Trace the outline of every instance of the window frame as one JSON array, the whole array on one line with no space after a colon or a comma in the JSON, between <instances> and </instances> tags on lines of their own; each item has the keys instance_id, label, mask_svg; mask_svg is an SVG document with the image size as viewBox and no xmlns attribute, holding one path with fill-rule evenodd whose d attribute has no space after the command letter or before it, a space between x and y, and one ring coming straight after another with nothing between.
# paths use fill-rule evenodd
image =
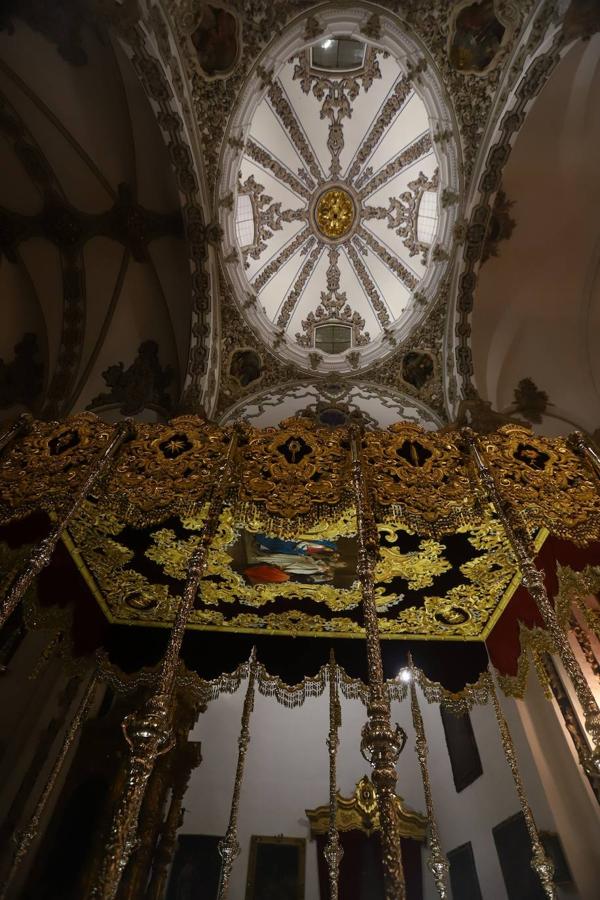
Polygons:
<instances>
[{"instance_id":1,"label":"window frame","mask_svg":"<svg viewBox=\"0 0 600 900\"><path fill-rule=\"evenodd\" d=\"M332 321L327 321L315 325L314 332L314 339L313 341L314 349L332 355L338 355L345 352L353 348L353 333L352 326L342 322ZM338 350L329 350L317 343L318 334L327 328L342 329L349 333L349 343L344 345L342 349ZM331 343L334 347L336 342L332 337Z\"/></svg>"}]
</instances>

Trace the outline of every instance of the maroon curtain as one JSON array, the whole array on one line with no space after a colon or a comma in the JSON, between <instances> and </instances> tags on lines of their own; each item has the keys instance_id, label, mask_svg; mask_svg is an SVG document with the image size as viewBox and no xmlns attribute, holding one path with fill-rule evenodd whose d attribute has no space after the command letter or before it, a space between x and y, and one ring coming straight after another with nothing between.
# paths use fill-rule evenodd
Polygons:
<instances>
[{"instance_id":1,"label":"maroon curtain","mask_svg":"<svg viewBox=\"0 0 600 900\"><path fill-rule=\"evenodd\" d=\"M385 900L380 842L378 833L368 837L362 831L354 830L339 833L344 853L340 866L339 895L340 900ZM417 840L401 838L404 875L407 889L407 900L422 900L421 844ZM316 836L317 846L320 895L321 900L329 900L328 874L327 865L323 853L327 838L326 834Z\"/></svg>"}]
</instances>

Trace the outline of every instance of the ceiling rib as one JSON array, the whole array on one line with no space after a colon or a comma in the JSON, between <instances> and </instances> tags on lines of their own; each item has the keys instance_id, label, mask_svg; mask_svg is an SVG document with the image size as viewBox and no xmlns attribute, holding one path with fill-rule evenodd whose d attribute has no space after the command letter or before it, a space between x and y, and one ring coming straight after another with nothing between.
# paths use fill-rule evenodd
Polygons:
<instances>
[{"instance_id":1,"label":"ceiling rib","mask_svg":"<svg viewBox=\"0 0 600 900\"><path fill-rule=\"evenodd\" d=\"M262 290L267 283L280 269L311 236L310 228L308 226L301 231L279 251L275 258L270 260L260 271L257 276L251 283L254 289L258 294Z\"/></svg>"},{"instance_id":2,"label":"ceiling rib","mask_svg":"<svg viewBox=\"0 0 600 900\"><path fill-rule=\"evenodd\" d=\"M285 167L280 161L275 159L269 151L251 138L249 138L246 144L245 150L246 156L262 168L272 173L274 177L282 181L297 195L304 200L309 201L311 197L311 193L302 182Z\"/></svg>"},{"instance_id":3,"label":"ceiling rib","mask_svg":"<svg viewBox=\"0 0 600 900\"><path fill-rule=\"evenodd\" d=\"M390 321L388 309L374 283L371 276L364 263L360 258L356 249L352 244L348 244L345 249L350 263L361 284L373 311L383 328L389 327Z\"/></svg>"},{"instance_id":4,"label":"ceiling rib","mask_svg":"<svg viewBox=\"0 0 600 900\"><path fill-rule=\"evenodd\" d=\"M389 162L373 176L359 192L360 199L364 200L387 183L404 169L412 165L428 154L432 149L432 140L430 132L426 131L414 141L405 147L393 160Z\"/></svg>"},{"instance_id":5,"label":"ceiling rib","mask_svg":"<svg viewBox=\"0 0 600 900\"><path fill-rule=\"evenodd\" d=\"M321 245L317 244L313 249L303 264L297 277L290 293L283 304L277 319L277 327L282 328L287 327L308 280L312 274L322 253L323 249Z\"/></svg>"},{"instance_id":6,"label":"ceiling rib","mask_svg":"<svg viewBox=\"0 0 600 900\"><path fill-rule=\"evenodd\" d=\"M388 251L384 245L379 242L371 232L361 225L358 229L358 233L363 240L380 259L398 278L409 290L414 290L418 283L417 277L401 262L399 258Z\"/></svg>"},{"instance_id":7,"label":"ceiling rib","mask_svg":"<svg viewBox=\"0 0 600 900\"><path fill-rule=\"evenodd\" d=\"M271 106L290 137L294 146L304 161L314 179L320 184L324 179L324 174L308 141L301 125L279 81L275 78L269 85L268 96Z\"/></svg>"},{"instance_id":8,"label":"ceiling rib","mask_svg":"<svg viewBox=\"0 0 600 900\"><path fill-rule=\"evenodd\" d=\"M385 133L393 124L413 93L409 79L403 75L395 84L390 94L383 105L373 124L355 153L348 171L347 180L351 182L358 176L362 167L369 159L381 141Z\"/></svg>"}]
</instances>

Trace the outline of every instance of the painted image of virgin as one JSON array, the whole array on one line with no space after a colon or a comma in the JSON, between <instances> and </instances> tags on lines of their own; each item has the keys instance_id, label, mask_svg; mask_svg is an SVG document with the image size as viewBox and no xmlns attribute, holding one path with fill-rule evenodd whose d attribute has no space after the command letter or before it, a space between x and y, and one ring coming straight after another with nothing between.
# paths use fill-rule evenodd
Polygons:
<instances>
[{"instance_id":1,"label":"painted image of virgin","mask_svg":"<svg viewBox=\"0 0 600 900\"><path fill-rule=\"evenodd\" d=\"M336 541L322 539L302 539L294 540L268 536L264 534L256 534L251 537L247 547L247 556L248 564L243 568L242 573L250 584L276 584L290 581L307 584L333 584L339 580L336 576L346 574L351 576L353 567L348 559L344 558Z\"/></svg>"}]
</instances>

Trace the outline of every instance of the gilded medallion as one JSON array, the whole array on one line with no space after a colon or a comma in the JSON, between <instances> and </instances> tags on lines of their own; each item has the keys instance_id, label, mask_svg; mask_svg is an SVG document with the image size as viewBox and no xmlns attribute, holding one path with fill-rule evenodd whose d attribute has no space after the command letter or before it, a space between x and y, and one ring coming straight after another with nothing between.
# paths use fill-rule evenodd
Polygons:
<instances>
[{"instance_id":1,"label":"gilded medallion","mask_svg":"<svg viewBox=\"0 0 600 900\"><path fill-rule=\"evenodd\" d=\"M348 192L340 188L328 189L320 198L315 209L315 216L317 228L326 238L334 240L340 239L346 235L352 227L355 217L355 208L353 200Z\"/></svg>"}]
</instances>

